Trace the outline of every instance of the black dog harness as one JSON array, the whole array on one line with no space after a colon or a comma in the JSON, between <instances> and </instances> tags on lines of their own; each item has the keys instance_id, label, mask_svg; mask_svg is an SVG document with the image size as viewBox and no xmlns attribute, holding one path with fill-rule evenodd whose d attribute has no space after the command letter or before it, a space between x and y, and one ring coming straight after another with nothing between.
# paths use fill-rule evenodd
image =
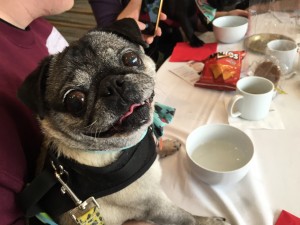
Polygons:
<instances>
[{"instance_id":1,"label":"black dog harness","mask_svg":"<svg viewBox=\"0 0 300 225\"><path fill-rule=\"evenodd\" d=\"M149 129L144 138L136 145L127 149L123 150L120 156L115 162L102 168L83 165L64 157L57 157L54 153L56 150L50 147L48 157L43 172L28 185L20 195L20 203L27 217L32 217L41 212L45 212L52 217L56 221L60 215L72 209L76 206L69 196L61 192L62 185L55 176L55 168L63 167L66 173L62 178L64 181L80 199L86 199L92 196L96 198L102 197L116 192L126 187L139 178L148 170L155 160L157 155L155 142L153 136L153 132Z\"/></svg>"}]
</instances>

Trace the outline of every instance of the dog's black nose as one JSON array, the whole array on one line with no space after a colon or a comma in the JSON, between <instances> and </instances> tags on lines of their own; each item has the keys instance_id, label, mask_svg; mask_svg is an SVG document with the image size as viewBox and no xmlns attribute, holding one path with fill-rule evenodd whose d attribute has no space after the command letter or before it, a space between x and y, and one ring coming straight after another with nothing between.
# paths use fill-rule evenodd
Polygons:
<instances>
[{"instance_id":1,"label":"dog's black nose","mask_svg":"<svg viewBox=\"0 0 300 225\"><path fill-rule=\"evenodd\" d=\"M101 82L99 89L99 92L100 96L105 97L107 97L115 95L123 95L126 90L127 90L124 78L122 75L121 75L114 77L110 77Z\"/></svg>"}]
</instances>

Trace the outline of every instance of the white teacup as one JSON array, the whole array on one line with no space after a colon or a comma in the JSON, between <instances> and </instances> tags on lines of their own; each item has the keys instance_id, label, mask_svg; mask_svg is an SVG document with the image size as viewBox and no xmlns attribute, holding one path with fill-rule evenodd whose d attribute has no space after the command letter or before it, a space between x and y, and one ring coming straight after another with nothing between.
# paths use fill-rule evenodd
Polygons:
<instances>
[{"instance_id":1,"label":"white teacup","mask_svg":"<svg viewBox=\"0 0 300 225\"><path fill-rule=\"evenodd\" d=\"M250 76L240 79L237 83L236 88L236 94L232 98L228 104L227 110L229 115L232 117L240 117L247 120L260 120L265 118L268 114L274 93L274 84L269 80L265 78L256 76Z\"/></svg>"},{"instance_id":2,"label":"white teacup","mask_svg":"<svg viewBox=\"0 0 300 225\"><path fill-rule=\"evenodd\" d=\"M298 46L297 45L294 41L288 40L274 40L267 43L266 54L269 55L273 56L278 60L279 64L282 68L284 73L290 73L293 71L295 62L297 57Z\"/></svg>"}]
</instances>

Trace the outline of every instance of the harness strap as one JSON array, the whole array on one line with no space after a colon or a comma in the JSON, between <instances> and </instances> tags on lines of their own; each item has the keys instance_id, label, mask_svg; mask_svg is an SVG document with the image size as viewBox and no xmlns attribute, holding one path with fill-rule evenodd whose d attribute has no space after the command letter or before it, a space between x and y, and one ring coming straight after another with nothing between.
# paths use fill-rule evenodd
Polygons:
<instances>
[{"instance_id":1,"label":"harness strap","mask_svg":"<svg viewBox=\"0 0 300 225\"><path fill-rule=\"evenodd\" d=\"M148 170L155 160L157 156L155 142L150 128L141 142L123 152L115 162L107 166L101 168L83 165L79 164L73 160L51 154L52 149L49 149L48 159L45 163L45 167L42 173L33 180L20 194L20 204L27 217L32 217L41 212L47 212L55 222L60 215L68 211L76 206L69 196L61 193L61 185L55 177L53 168L51 161L58 166L62 165L67 172L65 182L80 199L84 200L91 196L98 198L117 192L129 185L143 175Z\"/></svg>"},{"instance_id":2,"label":"harness strap","mask_svg":"<svg viewBox=\"0 0 300 225\"><path fill-rule=\"evenodd\" d=\"M30 183L31 184L26 186L24 190L19 194L18 198L20 205L20 206L25 213L26 217L32 217L36 215L37 213L42 211L39 206L38 202L44 197L54 185L58 182L50 171L46 170L44 170Z\"/></svg>"}]
</instances>

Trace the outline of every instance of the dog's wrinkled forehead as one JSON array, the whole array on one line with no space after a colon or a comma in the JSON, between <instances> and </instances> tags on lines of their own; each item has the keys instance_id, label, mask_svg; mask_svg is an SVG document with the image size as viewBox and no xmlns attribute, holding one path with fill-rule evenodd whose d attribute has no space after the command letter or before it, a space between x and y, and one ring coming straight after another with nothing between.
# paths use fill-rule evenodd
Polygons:
<instances>
[{"instance_id":1,"label":"dog's wrinkled forehead","mask_svg":"<svg viewBox=\"0 0 300 225\"><path fill-rule=\"evenodd\" d=\"M115 34L102 31L93 31L85 36L79 41L70 46L67 50L65 54L60 56L58 60L64 60L66 64L70 64L77 68L85 68L85 66L89 66L89 69L99 70L100 68L103 70L107 68L116 69L119 67L124 67L121 56L127 51L133 51L137 54L142 54L142 51L138 45L131 43L125 39L121 38Z\"/></svg>"},{"instance_id":2,"label":"dog's wrinkled forehead","mask_svg":"<svg viewBox=\"0 0 300 225\"><path fill-rule=\"evenodd\" d=\"M72 44L61 54L59 54L54 57L50 66L50 70L54 73L63 75L66 80L65 84L70 83L88 87L96 79L101 79L105 76L118 75L124 75L130 73L136 73L134 74L143 73L152 76L155 69L155 65L149 57L145 55L143 48L139 45L130 41L119 35L114 33L100 30L93 30L76 42ZM48 82L59 83L60 78L53 76Z\"/></svg>"},{"instance_id":3,"label":"dog's wrinkled forehead","mask_svg":"<svg viewBox=\"0 0 300 225\"><path fill-rule=\"evenodd\" d=\"M142 46L146 48L146 44L142 37L140 31L135 21L129 18L127 19L119 20L104 28L98 29L94 29L84 36L77 42L73 43L66 51L66 55L62 55L60 59L65 58L66 61L75 61L74 63L79 66L84 65L91 65L96 70L100 68L103 70L106 68L114 69L120 67L129 68L128 66L129 60L138 60L133 56L143 54ZM142 64L131 65L133 68L138 69ZM125 53L133 53L128 59L128 54Z\"/></svg>"}]
</instances>

